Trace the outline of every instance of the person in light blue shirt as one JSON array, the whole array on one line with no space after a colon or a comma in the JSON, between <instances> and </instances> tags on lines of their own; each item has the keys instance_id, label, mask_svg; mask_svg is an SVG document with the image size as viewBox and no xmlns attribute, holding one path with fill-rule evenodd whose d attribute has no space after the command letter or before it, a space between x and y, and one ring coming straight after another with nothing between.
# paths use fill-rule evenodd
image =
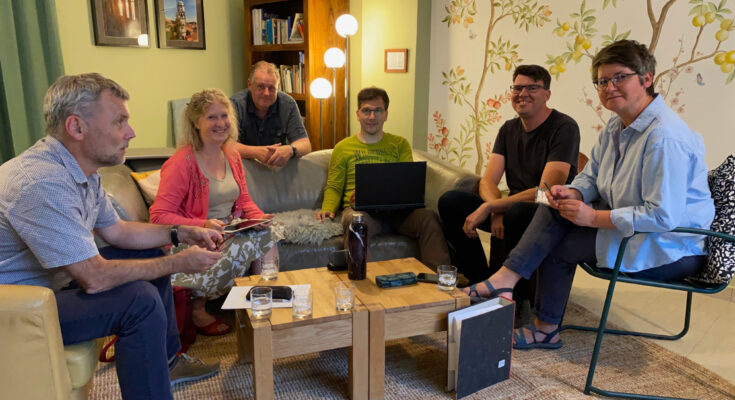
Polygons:
<instances>
[{"instance_id":1,"label":"person in light blue shirt","mask_svg":"<svg viewBox=\"0 0 735 400\"><path fill-rule=\"evenodd\" d=\"M661 280L678 280L694 274L705 262L704 240L701 236L667 232L676 227L709 228L714 216L714 204L708 187L704 145L701 136L690 129L665 103L662 97L654 92L655 59L645 46L630 40L622 40L606 46L595 57L592 64L592 77L602 105L615 113L592 149L590 160L583 171L568 186L554 185L546 194L550 207L539 207L528 229L501 269L485 281L466 289L467 294L488 297L509 293L521 277L528 278L535 269L539 272L536 305L538 315L534 322L514 332L514 349L559 348L562 344L558 330L570 292L576 265L583 262L595 264L599 267L612 268L622 239L636 232L651 232L644 235L636 235L628 243L621 270L633 276Z\"/></svg>"}]
</instances>

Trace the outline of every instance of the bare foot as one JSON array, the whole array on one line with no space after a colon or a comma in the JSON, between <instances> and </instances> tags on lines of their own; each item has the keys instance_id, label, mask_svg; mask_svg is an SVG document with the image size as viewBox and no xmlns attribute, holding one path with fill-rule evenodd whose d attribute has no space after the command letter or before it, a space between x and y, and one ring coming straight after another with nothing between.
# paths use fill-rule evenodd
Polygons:
<instances>
[{"instance_id":1,"label":"bare foot","mask_svg":"<svg viewBox=\"0 0 735 400\"><path fill-rule=\"evenodd\" d=\"M206 303L206 298L197 298L192 300L192 319L195 326L200 327L204 327L209 325L215 322L217 319L207 312L205 307Z\"/></svg>"}]
</instances>

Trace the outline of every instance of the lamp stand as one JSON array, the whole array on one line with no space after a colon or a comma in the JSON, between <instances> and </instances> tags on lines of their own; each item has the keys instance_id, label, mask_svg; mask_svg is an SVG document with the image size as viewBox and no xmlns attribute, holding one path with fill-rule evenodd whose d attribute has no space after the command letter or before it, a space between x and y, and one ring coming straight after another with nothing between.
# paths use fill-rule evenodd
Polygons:
<instances>
[{"instance_id":1,"label":"lamp stand","mask_svg":"<svg viewBox=\"0 0 735 400\"><path fill-rule=\"evenodd\" d=\"M349 44L350 38L347 34L345 37L346 40L345 45L345 102L345 137L351 136L349 128L350 115L349 88Z\"/></svg>"},{"instance_id":2,"label":"lamp stand","mask_svg":"<svg viewBox=\"0 0 735 400\"><path fill-rule=\"evenodd\" d=\"M323 99L319 99L319 134L320 146L320 150L324 149L323 141L322 126L322 105Z\"/></svg>"},{"instance_id":3,"label":"lamp stand","mask_svg":"<svg viewBox=\"0 0 735 400\"><path fill-rule=\"evenodd\" d=\"M337 113L336 106L337 108L336 95L336 68L332 68L333 72L333 78L332 82L333 88L333 124L332 122L333 128L333 138L332 147L336 146L337 140L337 134L336 130L337 118Z\"/></svg>"}]
</instances>

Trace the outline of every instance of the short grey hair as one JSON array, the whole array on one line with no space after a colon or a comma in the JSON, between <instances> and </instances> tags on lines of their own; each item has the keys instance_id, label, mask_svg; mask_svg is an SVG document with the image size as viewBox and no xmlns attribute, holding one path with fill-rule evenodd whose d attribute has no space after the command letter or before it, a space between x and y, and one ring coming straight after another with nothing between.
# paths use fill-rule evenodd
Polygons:
<instances>
[{"instance_id":1,"label":"short grey hair","mask_svg":"<svg viewBox=\"0 0 735 400\"><path fill-rule=\"evenodd\" d=\"M262 60L256 63L252 66L248 80L252 82L255 72L262 70L269 74L273 75L275 77L276 81L277 88L280 88L280 74L278 69L275 64Z\"/></svg>"},{"instance_id":2,"label":"short grey hair","mask_svg":"<svg viewBox=\"0 0 735 400\"><path fill-rule=\"evenodd\" d=\"M129 93L117 83L97 73L84 73L86 74L60 76L49 88L44 98L43 111L46 124L46 133L57 138L61 136L66 119L72 115L78 115L84 118L90 118L96 103L104 90L108 90L115 96L123 100L129 100Z\"/></svg>"}]
</instances>

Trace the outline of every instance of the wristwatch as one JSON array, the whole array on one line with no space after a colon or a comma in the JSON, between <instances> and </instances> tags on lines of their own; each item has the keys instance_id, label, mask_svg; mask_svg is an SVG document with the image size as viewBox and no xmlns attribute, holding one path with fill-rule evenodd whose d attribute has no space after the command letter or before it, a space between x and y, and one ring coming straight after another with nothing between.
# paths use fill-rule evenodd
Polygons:
<instances>
[{"instance_id":1,"label":"wristwatch","mask_svg":"<svg viewBox=\"0 0 735 400\"><path fill-rule=\"evenodd\" d=\"M292 153L292 158L297 158L298 156L297 148L293 145L291 145L292 150L293 154Z\"/></svg>"},{"instance_id":2,"label":"wristwatch","mask_svg":"<svg viewBox=\"0 0 735 400\"><path fill-rule=\"evenodd\" d=\"M175 225L171 227L170 232L170 236L171 242L175 248L176 247L180 244L180 242L178 236L178 231L179 225Z\"/></svg>"}]
</instances>

